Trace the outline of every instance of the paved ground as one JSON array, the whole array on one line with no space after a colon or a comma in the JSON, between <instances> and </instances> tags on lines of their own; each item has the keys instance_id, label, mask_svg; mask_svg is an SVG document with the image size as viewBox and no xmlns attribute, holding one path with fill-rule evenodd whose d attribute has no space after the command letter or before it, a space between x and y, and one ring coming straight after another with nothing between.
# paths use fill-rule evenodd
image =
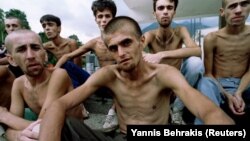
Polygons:
<instances>
[{"instance_id":1,"label":"paved ground","mask_svg":"<svg viewBox=\"0 0 250 141\"><path fill-rule=\"evenodd\" d=\"M108 111L112 105L112 99L110 98L104 98L94 95L87 100L86 99L84 106L85 104L86 109L90 112L89 117L89 118L84 121L87 125L93 129L101 130L105 120L106 116L106 115L108 112Z\"/></svg>"}]
</instances>

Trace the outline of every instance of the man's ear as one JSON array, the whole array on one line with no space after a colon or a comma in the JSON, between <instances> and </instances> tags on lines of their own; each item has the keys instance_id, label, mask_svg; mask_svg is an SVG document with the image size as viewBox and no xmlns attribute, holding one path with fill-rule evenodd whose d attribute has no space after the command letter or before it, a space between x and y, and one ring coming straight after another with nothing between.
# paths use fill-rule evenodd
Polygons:
<instances>
[{"instance_id":1,"label":"man's ear","mask_svg":"<svg viewBox=\"0 0 250 141\"><path fill-rule=\"evenodd\" d=\"M140 40L141 48L144 49L145 47L145 36L143 34L140 38Z\"/></svg>"},{"instance_id":2,"label":"man's ear","mask_svg":"<svg viewBox=\"0 0 250 141\"><path fill-rule=\"evenodd\" d=\"M11 55L8 53L7 52L6 56L8 60L9 63L13 66L18 66Z\"/></svg>"},{"instance_id":3,"label":"man's ear","mask_svg":"<svg viewBox=\"0 0 250 141\"><path fill-rule=\"evenodd\" d=\"M58 34L62 33L61 32L61 26L58 26Z\"/></svg>"},{"instance_id":4,"label":"man's ear","mask_svg":"<svg viewBox=\"0 0 250 141\"><path fill-rule=\"evenodd\" d=\"M152 13L154 18L156 19L156 15L154 11L153 13Z\"/></svg>"},{"instance_id":5,"label":"man's ear","mask_svg":"<svg viewBox=\"0 0 250 141\"><path fill-rule=\"evenodd\" d=\"M142 43L143 45L145 42L145 35L142 35L140 39L140 40Z\"/></svg>"},{"instance_id":6,"label":"man's ear","mask_svg":"<svg viewBox=\"0 0 250 141\"><path fill-rule=\"evenodd\" d=\"M225 13L224 14L224 9L222 8L220 8L219 13L220 11L220 16L223 17L224 17Z\"/></svg>"}]
</instances>

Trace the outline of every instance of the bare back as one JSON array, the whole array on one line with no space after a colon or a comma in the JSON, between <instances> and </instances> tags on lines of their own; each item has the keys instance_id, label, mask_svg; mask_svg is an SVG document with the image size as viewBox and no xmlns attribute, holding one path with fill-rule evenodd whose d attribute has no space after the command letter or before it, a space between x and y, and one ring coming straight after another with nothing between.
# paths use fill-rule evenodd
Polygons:
<instances>
[{"instance_id":1,"label":"bare back","mask_svg":"<svg viewBox=\"0 0 250 141\"><path fill-rule=\"evenodd\" d=\"M145 37L146 35L149 51L151 53L155 53L163 51L174 50L182 48L183 40L181 36L180 29L180 27L175 28L171 29L171 35L165 40L158 38L157 33L157 29L155 30L150 31L145 34ZM182 61L182 59L169 59L169 58L161 61L160 63L167 64L174 66L179 69L181 65Z\"/></svg>"},{"instance_id":2,"label":"bare back","mask_svg":"<svg viewBox=\"0 0 250 141\"><path fill-rule=\"evenodd\" d=\"M210 49L205 49L210 51L207 52L212 52L213 56L214 56L212 62L213 62L212 69L212 73L216 78L223 77L233 77L240 78L245 74L249 67L250 61L250 26L246 26L244 32L241 33L236 35L230 35L225 33L225 28L222 29L209 35L208 34L207 41L208 47L212 48ZM204 55L206 56L207 53ZM208 62L211 63L211 61Z\"/></svg>"}]
</instances>

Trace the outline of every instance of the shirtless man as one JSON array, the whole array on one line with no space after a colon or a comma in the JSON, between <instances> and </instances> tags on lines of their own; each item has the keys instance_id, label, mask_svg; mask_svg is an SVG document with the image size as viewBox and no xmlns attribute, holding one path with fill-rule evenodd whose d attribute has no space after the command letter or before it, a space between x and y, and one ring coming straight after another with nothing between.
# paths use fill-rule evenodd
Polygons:
<instances>
[{"instance_id":1,"label":"shirtless man","mask_svg":"<svg viewBox=\"0 0 250 141\"><path fill-rule=\"evenodd\" d=\"M15 140L27 138L37 138L38 134L30 131L27 135L27 130L23 130L32 122L22 118L24 114L24 108L26 104L33 112L35 112L38 116L40 120L46 111L50 104L61 96L73 89L71 81L65 70L59 68L55 69L48 69L44 67L46 59L46 52L43 47L40 37L35 32L28 30L18 30L13 32L6 37L5 42L8 52L7 56L10 63L14 66L20 66L25 75L19 77L15 79L13 85L11 95L11 104L10 111L5 110L2 108L0 108L0 122L6 124L9 128L7 132L7 138L10 140ZM79 105L68 113L72 116L78 117L79 119L83 119L83 105Z\"/></svg>"},{"instance_id":2,"label":"shirtless man","mask_svg":"<svg viewBox=\"0 0 250 141\"><path fill-rule=\"evenodd\" d=\"M11 32L16 30L24 28L22 26L21 20L16 17L8 17L6 18L5 18L4 22L5 30L7 33L7 34L11 33ZM6 57L1 57L0 60L0 65L5 65L9 64L9 63Z\"/></svg>"},{"instance_id":3,"label":"shirtless man","mask_svg":"<svg viewBox=\"0 0 250 141\"><path fill-rule=\"evenodd\" d=\"M173 66L179 69L191 86L195 87L201 77L202 77L204 70L202 61L200 57L201 55L201 50L191 38L188 31L186 27L180 26L182 27L171 28L170 25L174 16L176 12L176 9L178 5L178 0L153 0L153 8L154 12L153 13L158 22L160 26L158 29L153 30L149 31L144 34L145 40L145 47L148 47L150 53L154 54L145 54L144 59L149 62L156 63L168 64ZM172 115L172 122L176 124L186 124L182 118L182 114L184 105L178 97L174 102L171 117ZM182 46L185 45L185 47Z\"/></svg>"},{"instance_id":4,"label":"shirtless man","mask_svg":"<svg viewBox=\"0 0 250 141\"><path fill-rule=\"evenodd\" d=\"M64 38L60 36L61 28L61 21L59 17L52 15L46 14L48 15L45 15L40 18L40 22L42 26L47 37L50 41L45 43L44 44L45 49L52 53L56 58L58 60L65 54L69 53L77 49L77 44L75 40L67 38ZM82 67L81 62L81 58L79 57L76 57L72 58L74 63L78 65L80 66L78 67Z\"/></svg>"},{"instance_id":5,"label":"shirtless man","mask_svg":"<svg viewBox=\"0 0 250 141\"><path fill-rule=\"evenodd\" d=\"M60 67L68 60L75 57L80 56L90 51L94 52L97 57L100 64L100 67L105 67L103 66L114 64L115 60L113 59L100 36L98 37L93 39L87 42L87 43L80 47L76 50L68 54L63 55L59 61L57 62L56 67ZM104 28L109 21L116 16L116 12L117 10L116 6L114 2L110 0L95 0L92 4L92 10L95 17L95 20L100 30L101 34L102 34ZM117 128L118 124L118 123L115 112L115 105L113 104L108 113L106 117L105 122L103 125L103 131L107 132L116 128ZM103 93L111 93L106 89L103 88L98 92Z\"/></svg>"},{"instance_id":6,"label":"shirtless man","mask_svg":"<svg viewBox=\"0 0 250 141\"><path fill-rule=\"evenodd\" d=\"M8 109L9 111L11 100L11 91L14 79L22 75L23 73L19 67L12 66L11 63L10 65L6 56L6 52L4 51L2 55L1 53L0 64L0 86L1 84L0 91L0 107L3 108L1 107ZM6 17L6 19L4 21L5 27L5 31L9 34L14 31L17 30L22 29L22 25L21 20L15 17ZM1 123L0 126L0 140L5 140L4 139L2 139L2 135L4 135L4 128L3 130Z\"/></svg>"},{"instance_id":7,"label":"shirtless man","mask_svg":"<svg viewBox=\"0 0 250 141\"><path fill-rule=\"evenodd\" d=\"M44 48L49 52L53 54L56 58L58 60L65 54L69 53L77 49L77 45L75 40L61 37L60 35L61 29L61 21L59 17L52 15L49 14L45 15L40 18L40 22L42 26L47 37L50 41L44 43ZM86 71L82 70L81 59L81 57L75 57L71 59L73 59L74 63L70 61L67 62L62 65L62 69L63 67L68 73L73 83L74 88L78 87L79 86L86 81L86 80L89 76L89 75Z\"/></svg>"},{"instance_id":8,"label":"shirtless man","mask_svg":"<svg viewBox=\"0 0 250 141\"><path fill-rule=\"evenodd\" d=\"M0 85L1 83L0 92L1 92L0 97L0 106L6 107L8 110L10 106L10 95L12 86L14 79L22 74L21 70L18 68L19 71L15 71L15 67L9 64L8 60L6 56L6 55L7 50L2 56L3 56L0 60ZM4 21L5 27L5 31L9 34L14 31L17 30L22 29L22 25L20 19L19 19L15 17L7 17ZM20 71L20 75L19 73Z\"/></svg>"},{"instance_id":9,"label":"shirtless man","mask_svg":"<svg viewBox=\"0 0 250 141\"><path fill-rule=\"evenodd\" d=\"M44 118L41 124L41 131L39 137L39 141L61 141L61 130L64 124L65 112L80 103L92 94L96 90L101 87L105 86L111 89L114 93L114 98L120 130L120 133L117 133L114 138L121 137L116 140L123 141L127 131L127 125L132 124L167 124L168 120L169 108L171 92L172 91L180 97L193 114L203 119L206 124L234 124L233 120L211 101L189 85L179 71L175 68L168 65L147 63L143 60L142 55L144 38L137 22L129 17L121 16L113 19L107 24L103 32L102 36L105 43L112 56L113 56L118 64L105 66L90 76L90 78L81 86L55 101L45 114ZM97 131L87 132L91 130L84 125L79 123L75 120L68 120L72 130L77 130L75 126L80 130L75 132L80 134L80 140L85 138L93 140L111 140L110 137Z\"/></svg>"},{"instance_id":10,"label":"shirtless man","mask_svg":"<svg viewBox=\"0 0 250 141\"><path fill-rule=\"evenodd\" d=\"M249 0L222 0L222 7L220 10L221 17L225 17L226 25L225 27L215 32L212 32L207 35L204 40L205 68L205 77L199 82L198 88L201 92L212 100L215 104L219 106L226 101L232 113L239 116L245 114L244 110L246 105L245 101L250 99L250 32L250 26L244 24L246 20L249 15L250 9L250 4ZM194 124L203 124L200 120L196 119Z\"/></svg>"}]
</instances>

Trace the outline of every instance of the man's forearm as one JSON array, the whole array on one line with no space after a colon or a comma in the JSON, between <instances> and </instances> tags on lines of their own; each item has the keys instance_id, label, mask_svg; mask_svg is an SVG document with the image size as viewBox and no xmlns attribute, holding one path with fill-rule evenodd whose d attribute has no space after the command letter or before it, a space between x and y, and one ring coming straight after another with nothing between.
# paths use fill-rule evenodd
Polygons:
<instances>
[{"instance_id":1,"label":"man's forearm","mask_svg":"<svg viewBox=\"0 0 250 141\"><path fill-rule=\"evenodd\" d=\"M250 83L250 71L246 72L248 73L244 73L246 74L242 76L244 77L241 78L240 84L236 92L236 94L239 93L240 95L241 97L241 95L248 87Z\"/></svg>"},{"instance_id":2,"label":"man's forearm","mask_svg":"<svg viewBox=\"0 0 250 141\"><path fill-rule=\"evenodd\" d=\"M26 120L13 114L9 112L4 113L6 114L1 114L0 121L2 123L13 129L17 130L21 130L27 127L31 122L31 121Z\"/></svg>"},{"instance_id":3,"label":"man's forearm","mask_svg":"<svg viewBox=\"0 0 250 141\"><path fill-rule=\"evenodd\" d=\"M64 108L63 110L63 106L62 106L57 102L58 103L53 103L53 104L46 112L42 121L41 126L39 137L39 141L60 141L61 139L61 131L64 124L65 114L66 112Z\"/></svg>"},{"instance_id":4,"label":"man's forearm","mask_svg":"<svg viewBox=\"0 0 250 141\"><path fill-rule=\"evenodd\" d=\"M160 54L162 57L163 58L180 58L180 59L189 57L194 56L200 57L201 55L201 49L197 47L198 48L182 48L174 50L172 50L164 51L160 52Z\"/></svg>"}]
</instances>

